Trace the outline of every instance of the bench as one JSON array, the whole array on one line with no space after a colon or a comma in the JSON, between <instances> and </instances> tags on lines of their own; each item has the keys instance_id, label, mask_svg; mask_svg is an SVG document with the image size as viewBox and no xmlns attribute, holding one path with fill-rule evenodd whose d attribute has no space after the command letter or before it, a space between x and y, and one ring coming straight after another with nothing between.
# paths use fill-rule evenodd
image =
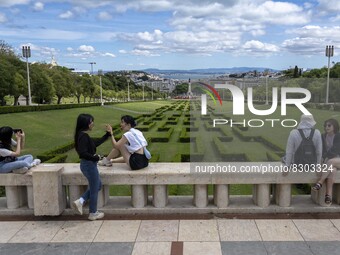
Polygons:
<instances>
[{"instance_id":1,"label":"bench","mask_svg":"<svg viewBox=\"0 0 340 255\"><path fill-rule=\"evenodd\" d=\"M235 162L230 164L234 165L237 172L219 173L196 173L191 163L151 163L148 168L136 171L131 171L126 164L115 164L111 167L99 167L103 187L98 196L98 208L105 207L109 200L109 185L131 185L131 205L135 208L144 208L148 202L148 186L152 186L152 200L153 208L166 208L168 203L168 185L194 185L193 204L196 208L205 208L213 206L217 209L229 207L229 190L231 184L253 184L252 198L255 205L260 208L265 208L274 203L281 207L289 207L291 203L291 185L299 183L315 183L319 177L314 173L290 173L284 177L281 172L264 174L260 172L250 173L239 173L240 168L245 166L264 165L280 166L279 162ZM70 201L76 200L85 190L87 186L87 181L80 171L79 164L69 163L61 164L42 164L34 168L32 172L24 175L10 174L4 174L0 184L6 187L7 205L16 208L21 205L20 200L24 193L21 187L27 187L28 204L29 208L34 208L34 215L60 215L70 205ZM312 199L316 203L324 206L324 186L320 191L312 192ZM338 205L340 201L340 184L335 184L333 198ZM214 185L213 199L214 205L209 204L208 185ZM19 202L13 203L11 196L15 196ZM336 183L340 183L340 176L337 175Z\"/></svg>"}]
</instances>

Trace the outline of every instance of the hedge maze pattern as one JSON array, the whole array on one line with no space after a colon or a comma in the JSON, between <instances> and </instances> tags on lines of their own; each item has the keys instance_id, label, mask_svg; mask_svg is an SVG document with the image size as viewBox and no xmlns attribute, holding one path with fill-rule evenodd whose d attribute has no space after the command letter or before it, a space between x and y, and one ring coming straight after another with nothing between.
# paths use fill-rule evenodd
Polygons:
<instances>
[{"instance_id":1,"label":"hedge maze pattern","mask_svg":"<svg viewBox=\"0 0 340 255\"><path fill-rule=\"evenodd\" d=\"M138 124L137 128L143 132L149 143L149 149L152 154L151 162L180 162L199 161L210 162L214 161L219 162L246 161L260 162L267 161L278 161L284 153L284 145L274 143L268 134L259 135L252 132L251 128L236 126L231 127L226 125L222 125L217 127L213 127L213 119L217 118L230 119L230 115L214 113L214 108L208 105L208 115L200 115L201 106L199 101L187 101L181 100L157 109L152 113L135 116ZM67 156L65 153L75 147L72 141L62 146L37 156L44 162L65 162ZM119 139L122 134L120 130L119 123L113 127L115 137Z\"/></svg>"}]
</instances>

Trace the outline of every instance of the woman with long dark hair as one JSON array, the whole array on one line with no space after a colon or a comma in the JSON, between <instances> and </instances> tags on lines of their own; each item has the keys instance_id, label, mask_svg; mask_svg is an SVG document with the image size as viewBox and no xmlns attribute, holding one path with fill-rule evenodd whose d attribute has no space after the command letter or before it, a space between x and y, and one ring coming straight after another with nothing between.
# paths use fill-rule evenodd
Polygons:
<instances>
[{"instance_id":1,"label":"woman with long dark hair","mask_svg":"<svg viewBox=\"0 0 340 255\"><path fill-rule=\"evenodd\" d=\"M94 140L90 137L88 133L93 129L94 125L94 118L89 114L80 114L77 119L77 121L74 138L75 148L79 156L80 160L80 168L83 174L88 180L88 187L84 194L77 200L72 203L72 208L78 213L82 215L83 213L83 207L84 203L90 199L89 210L89 220L96 220L104 217L104 213L97 211L97 207L98 193L101 188L102 184L100 178L97 166L100 156L96 154L96 148L108 139L111 135L108 129L104 136L98 140Z\"/></svg>"},{"instance_id":2,"label":"woman with long dark hair","mask_svg":"<svg viewBox=\"0 0 340 255\"><path fill-rule=\"evenodd\" d=\"M108 156L98 163L100 164L98 165L109 166L113 165L111 162L117 163L119 162L128 164L132 170L138 170L147 167L149 162L151 155L146 148L147 142L142 132L135 128L137 124L133 117L129 115L126 115L121 117L120 129L124 132L123 135L119 141L116 141L113 135L111 137L113 148ZM112 126L108 128L110 128L110 133L112 134Z\"/></svg>"},{"instance_id":3,"label":"woman with long dark hair","mask_svg":"<svg viewBox=\"0 0 340 255\"><path fill-rule=\"evenodd\" d=\"M20 156L25 144L25 132L21 129L14 130L14 129L8 126L0 127L0 173L8 173L10 172L24 174L32 167L37 165L41 162L38 158L33 160L33 156L28 154L29 155L24 155ZM16 138L16 142L12 137L14 134ZM14 151L13 147L16 147Z\"/></svg>"},{"instance_id":4,"label":"woman with long dark hair","mask_svg":"<svg viewBox=\"0 0 340 255\"><path fill-rule=\"evenodd\" d=\"M339 124L337 120L333 119L329 119L325 121L324 126L325 132L322 136L323 144L323 159L327 166L327 172L323 172L319 181L311 188L314 190L320 190L326 180L326 191L325 202L327 205L331 205L332 201L333 186L336 176L337 169L340 169L340 141Z\"/></svg>"}]
</instances>

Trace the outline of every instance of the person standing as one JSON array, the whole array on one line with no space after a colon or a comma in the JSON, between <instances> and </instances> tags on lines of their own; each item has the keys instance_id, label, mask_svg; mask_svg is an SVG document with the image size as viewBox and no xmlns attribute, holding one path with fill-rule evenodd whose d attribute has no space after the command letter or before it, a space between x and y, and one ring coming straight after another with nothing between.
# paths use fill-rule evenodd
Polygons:
<instances>
[{"instance_id":1,"label":"person standing","mask_svg":"<svg viewBox=\"0 0 340 255\"><path fill-rule=\"evenodd\" d=\"M340 169L340 141L339 124L337 120L333 119L329 119L325 121L324 126L325 132L322 136L323 144L323 162L327 164L326 172L322 172L321 176L317 183L311 188L314 190L320 190L326 179L326 189L325 202L327 205L331 205L332 201L333 186L336 176L337 169Z\"/></svg>"},{"instance_id":2,"label":"person standing","mask_svg":"<svg viewBox=\"0 0 340 255\"><path fill-rule=\"evenodd\" d=\"M88 220L95 220L100 219L104 217L104 213L97 210L98 193L101 188L102 184L100 178L97 166L100 156L96 154L96 148L108 139L111 135L111 133L107 131L105 135L98 140L94 140L90 137L88 133L93 129L94 125L94 118L89 114L80 114L77 119L76 127L74 136L75 148L79 156L80 160L80 169L81 171L88 181L88 187L84 194L78 199L71 204L72 208L81 215L83 214L83 207L84 203L90 200L89 207L89 213Z\"/></svg>"}]
</instances>

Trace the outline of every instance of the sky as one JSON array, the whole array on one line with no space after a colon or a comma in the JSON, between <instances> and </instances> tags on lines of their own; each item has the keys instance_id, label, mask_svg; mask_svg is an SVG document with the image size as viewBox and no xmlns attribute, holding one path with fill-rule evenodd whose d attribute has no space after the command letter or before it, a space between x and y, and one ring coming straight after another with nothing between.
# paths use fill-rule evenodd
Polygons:
<instances>
[{"instance_id":1,"label":"sky","mask_svg":"<svg viewBox=\"0 0 340 255\"><path fill-rule=\"evenodd\" d=\"M331 62L339 62L340 46L340 0L280 1L252 0L221 0L217 1L205 0L42 0L38 1L24 0L0 0L0 39L12 46L16 53L21 54L22 45L31 46L32 56L29 61L50 63L53 56L59 65L80 70L91 70L90 62L95 62L94 70L114 71L119 70L141 70L150 68L187 70L201 68L260 67L283 70L297 66L301 68L320 68L327 65L328 59L325 55L326 45L334 45L335 50Z\"/></svg>"}]
</instances>

